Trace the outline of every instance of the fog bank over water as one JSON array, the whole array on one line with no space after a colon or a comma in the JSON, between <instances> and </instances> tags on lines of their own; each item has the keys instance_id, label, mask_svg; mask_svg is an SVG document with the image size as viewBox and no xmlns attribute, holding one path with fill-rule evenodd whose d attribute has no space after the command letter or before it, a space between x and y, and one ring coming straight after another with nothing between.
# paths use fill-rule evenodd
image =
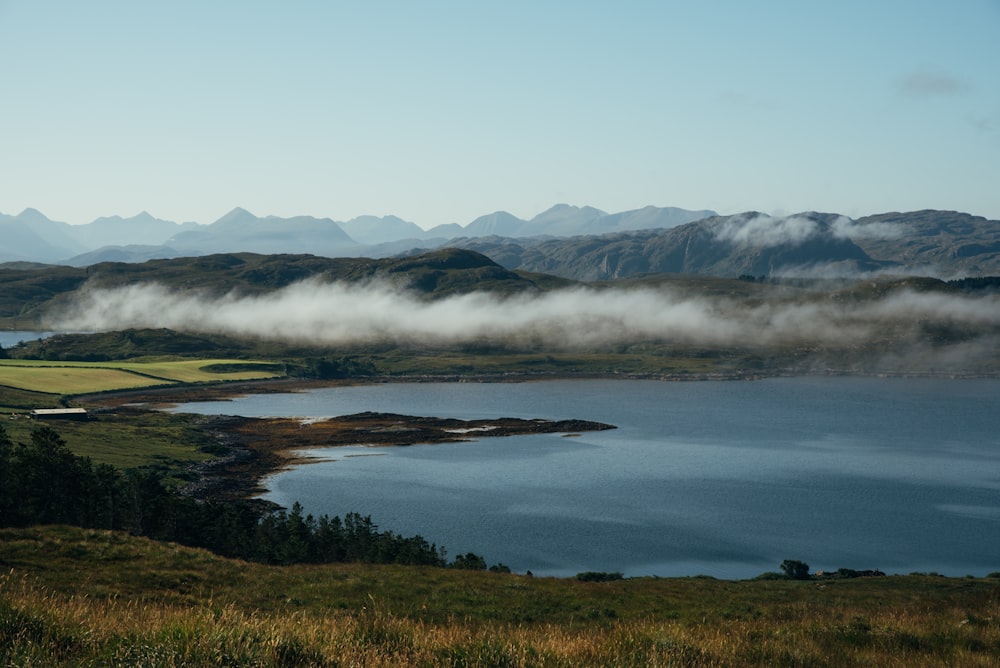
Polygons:
<instances>
[{"instance_id":1,"label":"fog bank over water","mask_svg":"<svg viewBox=\"0 0 1000 668\"><path fill-rule=\"evenodd\" d=\"M351 284L305 281L265 295L210 297L194 292L175 291L152 283L121 288L84 290L77 300L47 324L62 331L111 331L129 328L160 328L313 344L340 344L382 341L402 343L453 343L499 341L558 347L579 347L656 340L723 346L801 343L848 345L862 342L892 327L903 338L931 325L965 329L964 344L994 335L1000 324L1000 296L973 297L905 291L876 300L836 300L817 295L806 300L749 302L723 298L692 297L664 290L578 288L537 294L502 297L480 291L427 302L415 294L383 284Z\"/></svg>"}]
</instances>

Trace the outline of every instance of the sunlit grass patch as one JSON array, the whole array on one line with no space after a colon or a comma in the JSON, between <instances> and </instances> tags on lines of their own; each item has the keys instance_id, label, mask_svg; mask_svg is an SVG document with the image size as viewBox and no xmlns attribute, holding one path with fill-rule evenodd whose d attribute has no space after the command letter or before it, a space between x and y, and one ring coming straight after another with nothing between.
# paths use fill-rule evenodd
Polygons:
<instances>
[{"instance_id":1,"label":"sunlit grass patch","mask_svg":"<svg viewBox=\"0 0 1000 668\"><path fill-rule=\"evenodd\" d=\"M136 361L114 363L115 367L143 374L185 383L196 382L210 382L224 380L250 380L274 378L283 375L273 363L226 359L186 359L184 360L162 360Z\"/></svg>"},{"instance_id":2,"label":"sunlit grass patch","mask_svg":"<svg viewBox=\"0 0 1000 668\"><path fill-rule=\"evenodd\" d=\"M283 376L277 364L228 359L156 359L145 361L109 362L57 362L34 360L3 360L0 364L0 385L26 390L60 394L77 394L155 386L177 382L190 383L265 379Z\"/></svg>"},{"instance_id":3,"label":"sunlit grass patch","mask_svg":"<svg viewBox=\"0 0 1000 668\"><path fill-rule=\"evenodd\" d=\"M167 384L175 381L140 375L121 369L79 366L45 366L41 364L9 364L5 363L0 366L0 384L25 390L57 394L75 394L136 388Z\"/></svg>"}]
</instances>

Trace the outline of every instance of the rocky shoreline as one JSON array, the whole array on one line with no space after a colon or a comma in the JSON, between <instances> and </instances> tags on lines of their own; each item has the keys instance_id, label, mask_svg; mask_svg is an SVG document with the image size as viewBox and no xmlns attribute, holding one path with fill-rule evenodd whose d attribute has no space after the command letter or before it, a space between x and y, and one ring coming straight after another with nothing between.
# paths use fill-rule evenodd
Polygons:
<instances>
[{"instance_id":1,"label":"rocky shoreline","mask_svg":"<svg viewBox=\"0 0 1000 668\"><path fill-rule=\"evenodd\" d=\"M357 445L405 446L414 444L465 441L481 438L540 433L569 433L614 429L613 425L583 420L557 420L508 418L467 420L367 412L316 421L305 421L294 418L255 418L227 415L191 416L196 428L208 434L222 453L210 460L190 467L190 481L182 492L197 498L220 500L253 499L266 490L262 483L267 476L294 465L310 461L296 452L312 448ZM223 401L246 394L288 393L323 387L387 381L370 379L325 381L296 379L270 379L192 386L147 388L74 397L74 403L85 405L98 412L119 410L126 407L134 411L152 410L193 401ZM446 378L392 379L404 382L447 382ZM535 380L540 378L506 377L507 382ZM477 378L481 382L497 382L500 378Z\"/></svg>"},{"instance_id":2,"label":"rocky shoreline","mask_svg":"<svg viewBox=\"0 0 1000 668\"><path fill-rule=\"evenodd\" d=\"M461 441L476 438L538 433L564 433L614 429L613 425L581 420L525 420L510 418L491 420L464 420L376 413L361 413L326 420L307 422L292 418L250 418L239 416L191 416L198 428L209 435L223 453L211 460L191 467L191 481L184 492L198 498L227 499L252 499L265 491L263 480L269 475L293 465L309 461L295 452L312 448L348 445L404 445ZM556 376L506 374L499 377L419 377L333 380L275 379L190 386L150 388L76 397L73 402L108 411L128 405L140 411L193 401L223 401L246 394L287 393L322 387L391 382L523 382L554 380ZM755 380L769 375L737 373L699 376L655 377L659 380ZM616 375L591 377L631 379L640 377ZM560 378L578 379L582 376L571 375Z\"/></svg>"},{"instance_id":3,"label":"rocky shoreline","mask_svg":"<svg viewBox=\"0 0 1000 668\"><path fill-rule=\"evenodd\" d=\"M202 427L226 451L224 455L192 467L193 479L184 492L198 498L228 500L253 498L266 491L262 483L267 476L293 465L311 461L297 453L313 448L359 445L399 446L466 441L487 437L550 433L572 434L582 432L615 429L614 425L577 419L559 420L507 418L467 420L367 412L316 421L307 421L291 418L249 418L238 416L204 416Z\"/></svg>"}]
</instances>

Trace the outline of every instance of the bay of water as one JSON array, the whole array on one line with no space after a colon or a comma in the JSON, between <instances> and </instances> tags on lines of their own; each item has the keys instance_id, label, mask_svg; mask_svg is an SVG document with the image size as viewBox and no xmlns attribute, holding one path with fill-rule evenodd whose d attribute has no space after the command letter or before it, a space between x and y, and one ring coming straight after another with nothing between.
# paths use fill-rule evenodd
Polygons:
<instances>
[{"instance_id":1,"label":"bay of water","mask_svg":"<svg viewBox=\"0 0 1000 668\"><path fill-rule=\"evenodd\" d=\"M49 337L54 332L42 332L14 330L0 330L0 347L5 348L10 348L22 341L26 342Z\"/></svg>"},{"instance_id":2,"label":"bay of water","mask_svg":"<svg viewBox=\"0 0 1000 668\"><path fill-rule=\"evenodd\" d=\"M889 572L935 571L948 575L980 575L1000 570L1000 381L849 378L798 378L753 381L689 382L591 380L520 383L384 384L329 388L293 394L248 396L231 401L184 404L176 411L264 416L328 417L366 411L463 418L579 418L614 423L619 429L576 436L536 435L406 447L344 447L308 451L320 460L270 477L266 498L287 507L297 500L312 514L367 513L379 527L407 535L419 534L456 554L471 551L521 572L564 576L587 570L620 571L628 575L748 577L777 569L783 558L805 560L813 569L876 568Z\"/></svg>"}]
</instances>

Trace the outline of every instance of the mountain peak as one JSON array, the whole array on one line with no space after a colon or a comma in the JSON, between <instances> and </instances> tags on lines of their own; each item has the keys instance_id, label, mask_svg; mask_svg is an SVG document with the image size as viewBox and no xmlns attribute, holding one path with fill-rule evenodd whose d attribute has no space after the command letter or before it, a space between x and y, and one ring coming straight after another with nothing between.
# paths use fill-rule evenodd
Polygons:
<instances>
[{"instance_id":1,"label":"mountain peak","mask_svg":"<svg viewBox=\"0 0 1000 668\"><path fill-rule=\"evenodd\" d=\"M238 224L243 224L258 220L257 217L248 211L240 207L236 207L213 223L217 225Z\"/></svg>"},{"instance_id":2,"label":"mountain peak","mask_svg":"<svg viewBox=\"0 0 1000 668\"><path fill-rule=\"evenodd\" d=\"M34 208L28 207L23 210L17 217L19 219L26 222L52 222L47 217L38 210Z\"/></svg>"},{"instance_id":3,"label":"mountain peak","mask_svg":"<svg viewBox=\"0 0 1000 668\"><path fill-rule=\"evenodd\" d=\"M604 211L589 206L579 207L566 204L556 204L556 205L532 218L526 226L521 230L521 234L566 236L575 234L579 228L607 215Z\"/></svg>"},{"instance_id":4,"label":"mountain peak","mask_svg":"<svg viewBox=\"0 0 1000 668\"><path fill-rule=\"evenodd\" d=\"M360 243L371 245L392 242L400 239L415 238L421 238L424 234L422 229L416 224L393 215L386 215L381 217L373 215L363 215L338 224L352 239Z\"/></svg>"},{"instance_id":5,"label":"mountain peak","mask_svg":"<svg viewBox=\"0 0 1000 668\"><path fill-rule=\"evenodd\" d=\"M583 209L588 209L593 207L581 207L565 203L557 203L539 214L536 217L544 216L550 214L557 213L562 214L579 211Z\"/></svg>"},{"instance_id":6,"label":"mountain peak","mask_svg":"<svg viewBox=\"0 0 1000 668\"><path fill-rule=\"evenodd\" d=\"M585 220L591 220L607 214L605 212L596 208L589 206L580 207L564 203L560 203L553 206L532 218L530 222L534 223L538 222L561 221L572 219L576 221Z\"/></svg>"},{"instance_id":7,"label":"mountain peak","mask_svg":"<svg viewBox=\"0 0 1000 668\"><path fill-rule=\"evenodd\" d=\"M518 231L526 222L505 211L496 211L496 212L479 217L465 227L465 233L476 236L488 236L492 235L505 236L511 236L516 235Z\"/></svg>"}]
</instances>

